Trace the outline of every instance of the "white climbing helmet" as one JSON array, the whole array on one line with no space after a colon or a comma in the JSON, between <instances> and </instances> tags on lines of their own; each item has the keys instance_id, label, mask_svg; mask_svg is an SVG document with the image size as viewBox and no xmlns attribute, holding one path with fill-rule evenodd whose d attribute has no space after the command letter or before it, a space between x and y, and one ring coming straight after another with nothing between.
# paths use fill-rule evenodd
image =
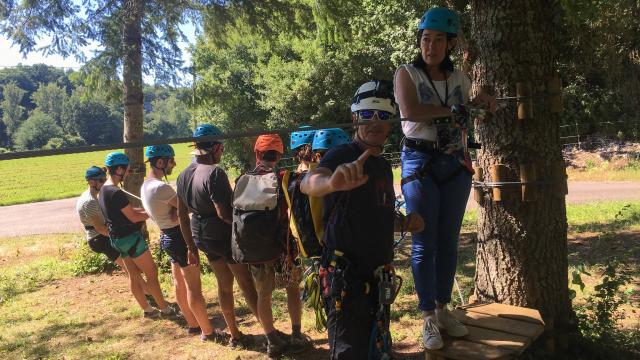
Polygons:
<instances>
[{"instance_id":1,"label":"white climbing helmet","mask_svg":"<svg viewBox=\"0 0 640 360\"><path fill-rule=\"evenodd\" d=\"M386 111L394 115L397 114L397 106L395 102L393 91L393 84L389 81L375 80L371 80L360 86L353 97L351 107L351 112L356 112L362 110L379 110Z\"/></svg>"}]
</instances>

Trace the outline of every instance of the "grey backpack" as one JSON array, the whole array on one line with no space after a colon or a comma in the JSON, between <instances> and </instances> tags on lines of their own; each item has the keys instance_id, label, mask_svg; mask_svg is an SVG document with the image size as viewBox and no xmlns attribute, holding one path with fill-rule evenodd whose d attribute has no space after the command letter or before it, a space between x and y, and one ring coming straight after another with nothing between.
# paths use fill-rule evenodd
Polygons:
<instances>
[{"instance_id":1,"label":"grey backpack","mask_svg":"<svg viewBox=\"0 0 640 360\"><path fill-rule=\"evenodd\" d=\"M237 180L232 199L233 212L232 235L231 248L233 259L240 263L262 263L277 259L282 253L281 233L282 229L280 214L281 193L279 180L276 173L257 174L253 172L242 174Z\"/></svg>"}]
</instances>

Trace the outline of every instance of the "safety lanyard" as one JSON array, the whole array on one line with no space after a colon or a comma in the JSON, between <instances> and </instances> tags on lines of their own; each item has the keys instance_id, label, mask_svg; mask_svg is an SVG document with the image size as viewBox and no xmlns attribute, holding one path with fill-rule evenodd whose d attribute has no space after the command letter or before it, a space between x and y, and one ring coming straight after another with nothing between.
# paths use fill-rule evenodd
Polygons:
<instances>
[{"instance_id":1,"label":"safety lanyard","mask_svg":"<svg viewBox=\"0 0 640 360\"><path fill-rule=\"evenodd\" d=\"M438 99L443 107L448 107L448 100L449 96L448 87L448 80L446 77L446 72L445 75L445 93L444 102L442 99L433 81L430 76L428 71L425 71L426 76L432 87L438 97Z\"/></svg>"}]
</instances>

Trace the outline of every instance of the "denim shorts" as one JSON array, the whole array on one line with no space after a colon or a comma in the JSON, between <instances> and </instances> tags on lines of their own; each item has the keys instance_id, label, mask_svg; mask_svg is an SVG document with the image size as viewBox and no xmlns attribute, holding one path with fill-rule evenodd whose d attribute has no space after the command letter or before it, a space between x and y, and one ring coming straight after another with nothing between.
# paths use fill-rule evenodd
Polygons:
<instances>
[{"instance_id":1,"label":"denim shorts","mask_svg":"<svg viewBox=\"0 0 640 360\"><path fill-rule=\"evenodd\" d=\"M177 263L180 267L184 267L188 266L187 247L179 225L175 227L161 230L160 239L160 243L161 249L167 253L172 263Z\"/></svg>"}]
</instances>

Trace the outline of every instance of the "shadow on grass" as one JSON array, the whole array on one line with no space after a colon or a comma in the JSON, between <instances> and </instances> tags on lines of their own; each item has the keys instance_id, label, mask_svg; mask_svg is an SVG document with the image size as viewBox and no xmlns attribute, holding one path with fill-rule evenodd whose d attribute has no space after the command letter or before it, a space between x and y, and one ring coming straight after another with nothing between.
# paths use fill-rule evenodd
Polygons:
<instances>
[{"instance_id":1,"label":"shadow on grass","mask_svg":"<svg viewBox=\"0 0 640 360\"><path fill-rule=\"evenodd\" d=\"M632 276L640 276L640 248L638 245L640 242L640 232L624 231L614 233L612 232L601 234L591 234L587 235L579 234L569 239L568 246L568 250L569 254L568 258L570 266L577 266L586 264L590 265L603 266L611 259L615 258L623 262L628 271L630 271Z\"/></svg>"}]
</instances>

